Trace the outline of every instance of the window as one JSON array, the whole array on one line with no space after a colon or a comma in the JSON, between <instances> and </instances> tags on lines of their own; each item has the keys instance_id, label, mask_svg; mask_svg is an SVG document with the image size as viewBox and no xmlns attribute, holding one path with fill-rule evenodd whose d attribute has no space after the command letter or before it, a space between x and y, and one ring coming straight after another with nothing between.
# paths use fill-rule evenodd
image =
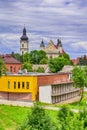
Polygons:
<instances>
[{"instance_id":1,"label":"window","mask_svg":"<svg viewBox=\"0 0 87 130\"><path fill-rule=\"evenodd\" d=\"M29 82L26 82L26 89L29 89Z\"/></svg>"},{"instance_id":2,"label":"window","mask_svg":"<svg viewBox=\"0 0 87 130\"><path fill-rule=\"evenodd\" d=\"M22 47L24 47L24 44L22 44Z\"/></svg>"},{"instance_id":3,"label":"window","mask_svg":"<svg viewBox=\"0 0 87 130\"><path fill-rule=\"evenodd\" d=\"M14 72L16 72L16 67L14 67Z\"/></svg>"},{"instance_id":4,"label":"window","mask_svg":"<svg viewBox=\"0 0 87 130\"><path fill-rule=\"evenodd\" d=\"M24 51L22 51L22 56L24 53Z\"/></svg>"},{"instance_id":5,"label":"window","mask_svg":"<svg viewBox=\"0 0 87 130\"><path fill-rule=\"evenodd\" d=\"M8 89L10 89L10 81L8 81Z\"/></svg>"},{"instance_id":6,"label":"window","mask_svg":"<svg viewBox=\"0 0 87 130\"><path fill-rule=\"evenodd\" d=\"M22 82L22 89L24 89L24 82Z\"/></svg>"},{"instance_id":7,"label":"window","mask_svg":"<svg viewBox=\"0 0 87 130\"><path fill-rule=\"evenodd\" d=\"M10 72L12 72L12 66L10 66Z\"/></svg>"},{"instance_id":8,"label":"window","mask_svg":"<svg viewBox=\"0 0 87 130\"><path fill-rule=\"evenodd\" d=\"M14 89L16 89L16 82L14 82Z\"/></svg>"},{"instance_id":9,"label":"window","mask_svg":"<svg viewBox=\"0 0 87 130\"><path fill-rule=\"evenodd\" d=\"M18 82L18 89L20 89L20 82Z\"/></svg>"}]
</instances>

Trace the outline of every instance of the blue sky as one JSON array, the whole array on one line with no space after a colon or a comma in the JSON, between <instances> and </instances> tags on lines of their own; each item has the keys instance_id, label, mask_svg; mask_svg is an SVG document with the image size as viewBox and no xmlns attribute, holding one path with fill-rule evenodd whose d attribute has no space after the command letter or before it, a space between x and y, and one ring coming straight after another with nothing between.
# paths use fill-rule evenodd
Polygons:
<instances>
[{"instance_id":1,"label":"blue sky","mask_svg":"<svg viewBox=\"0 0 87 130\"><path fill-rule=\"evenodd\" d=\"M27 34L29 38L29 50L39 49L40 43L43 38L44 41L46 46L50 39L52 39L56 45L57 39L60 38L62 42L64 50L69 54L71 58L75 58L82 55L87 54L87 0L0 0L0 54L6 53L10 53L13 51L15 52L19 52L20 44L20 38L22 35L22 31L25 23L25 25L27 30Z\"/></svg>"}]
</instances>

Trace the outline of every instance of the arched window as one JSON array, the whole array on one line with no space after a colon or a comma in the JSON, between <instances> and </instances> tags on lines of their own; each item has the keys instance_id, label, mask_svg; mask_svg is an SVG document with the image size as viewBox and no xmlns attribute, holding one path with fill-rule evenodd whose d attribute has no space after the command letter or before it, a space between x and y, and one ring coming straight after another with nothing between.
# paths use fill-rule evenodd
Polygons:
<instances>
[{"instance_id":1,"label":"arched window","mask_svg":"<svg viewBox=\"0 0 87 130\"><path fill-rule=\"evenodd\" d=\"M12 72L12 66L10 66L10 72Z\"/></svg>"}]
</instances>

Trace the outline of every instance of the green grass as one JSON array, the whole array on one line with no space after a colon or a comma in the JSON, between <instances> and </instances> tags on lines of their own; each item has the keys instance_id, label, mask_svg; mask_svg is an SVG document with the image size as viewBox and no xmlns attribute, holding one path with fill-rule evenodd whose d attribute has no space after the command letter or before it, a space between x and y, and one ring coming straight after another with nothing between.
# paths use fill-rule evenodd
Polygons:
<instances>
[{"instance_id":1,"label":"green grass","mask_svg":"<svg viewBox=\"0 0 87 130\"><path fill-rule=\"evenodd\" d=\"M21 125L23 121L27 118L28 113L32 112L31 111L31 108L26 107L14 106L0 105L0 130L14 130ZM75 102L70 104L59 104L61 105L55 104L57 105L53 104L54 105L48 104L41 104L44 106L53 106L60 107L64 105L65 105L71 109L76 109L81 110L85 107L87 106L86 102L87 98L87 93L84 93L84 97L79 106L79 102ZM59 112L52 110L46 110L46 113L50 116L52 121L56 123L57 123L57 113Z\"/></svg>"},{"instance_id":2,"label":"green grass","mask_svg":"<svg viewBox=\"0 0 87 130\"><path fill-rule=\"evenodd\" d=\"M31 112L31 108L25 107L14 106L0 105L0 130L14 130L22 124L22 122L24 122L27 117L28 113ZM50 110L46 110L46 113L51 117L52 121L56 123L57 121L57 111Z\"/></svg>"},{"instance_id":3,"label":"green grass","mask_svg":"<svg viewBox=\"0 0 87 130\"><path fill-rule=\"evenodd\" d=\"M27 116L27 114L30 110L31 109L26 107L12 106L0 105L0 130L15 130L16 128L17 127L21 125L24 120Z\"/></svg>"}]
</instances>

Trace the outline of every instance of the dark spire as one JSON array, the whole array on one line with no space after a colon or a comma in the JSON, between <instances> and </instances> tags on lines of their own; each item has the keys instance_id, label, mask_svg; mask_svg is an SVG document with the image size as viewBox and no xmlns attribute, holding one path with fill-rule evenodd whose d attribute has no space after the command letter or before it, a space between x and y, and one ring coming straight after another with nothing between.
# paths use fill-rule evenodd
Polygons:
<instances>
[{"instance_id":1,"label":"dark spire","mask_svg":"<svg viewBox=\"0 0 87 130\"><path fill-rule=\"evenodd\" d=\"M24 25L23 34L24 35L26 35L26 29Z\"/></svg>"},{"instance_id":2,"label":"dark spire","mask_svg":"<svg viewBox=\"0 0 87 130\"><path fill-rule=\"evenodd\" d=\"M40 46L41 47L45 47L43 40L42 39Z\"/></svg>"},{"instance_id":3,"label":"dark spire","mask_svg":"<svg viewBox=\"0 0 87 130\"><path fill-rule=\"evenodd\" d=\"M26 34L26 29L24 24L23 33L21 39L22 40L28 40L28 38Z\"/></svg>"},{"instance_id":4,"label":"dark spire","mask_svg":"<svg viewBox=\"0 0 87 130\"><path fill-rule=\"evenodd\" d=\"M62 44L60 39L57 39L57 46L63 47L62 46Z\"/></svg>"}]
</instances>

